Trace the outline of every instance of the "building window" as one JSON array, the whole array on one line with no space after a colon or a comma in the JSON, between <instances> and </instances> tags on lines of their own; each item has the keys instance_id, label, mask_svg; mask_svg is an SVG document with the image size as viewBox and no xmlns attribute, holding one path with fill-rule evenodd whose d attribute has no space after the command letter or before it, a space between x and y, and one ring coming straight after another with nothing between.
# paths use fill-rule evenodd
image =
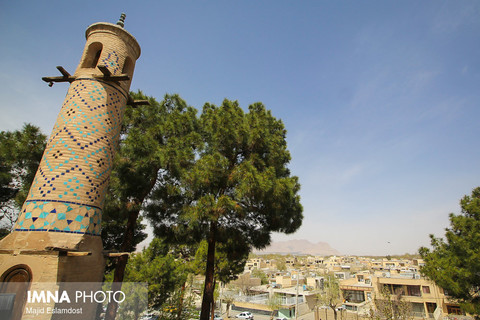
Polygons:
<instances>
[{"instance_id":1,"label":"building window","mask_svg":"<svg viewBox=\"0 0 480 320\"><path fill-rule=\"evenodd\" d=\"M410 296L415 296L420 297L421 295L420 286L409 286L411 285L407 286L407 295Z\"/></svg>"},{"instance_id":2,"label":"building window","mask_svg":"<svg viewBox=\"0 0 480 320\"><path fill-rule=\"evenodd\" d=\"M427 311L429 314L433 314L434 313L437 306L436 303L432 303L428 302L426 303Z\"/></svg>"},{"instance_id":3,"label":"building window","mask_svg":"<svg viewBox=\"0 0 480 320\"><path fill-rule=\"evenodd\" d=\"M411 304L412 308L412 311L414 316L416 317L420 317L424 318L425 316L425 311L423 303L413 303Z\"/></svg>"},{"instance_id":4,"label":"building window","mask_svg":"<svg viewBox=\"0 0 480 320\"><path fill-rule=\"evenodd\" d=\"M364 291L354 290L344 290L343 292L343 296L346 300L350 302L357 303L364 302L365 300L365 296Z\"/></svg>"},{"instance_id":5,"label":"building window","mask_svg":"<svg viewBox=\"0 0 480 320\"><path fill-rule=\"evenodd\" d=\"M403 285L393 284L392 287L392 291L393 289L392 293L398 295L405 295L405 290Z\"/></svg>"},{"instance_id":6,"label":"building window","mask_svg":"<svg viewBox=\"0 0 480 320\"><path fill-rule=\"evenodd\" d=\"M462 315L463 313L460 308L459 306L455 305L447 305L447 313L449 314Z\"/></svg>"},{"instance_id":7,"label":"building window","mask_svg":"<svg viewBox=\"0 0 480 320\"><path fill-rule=\"evenodd\" d=\"M424 294L428 294L432 293L430 291L430 287L428 286L422 286L422 290Z\"/></svg>"}]
</instances>

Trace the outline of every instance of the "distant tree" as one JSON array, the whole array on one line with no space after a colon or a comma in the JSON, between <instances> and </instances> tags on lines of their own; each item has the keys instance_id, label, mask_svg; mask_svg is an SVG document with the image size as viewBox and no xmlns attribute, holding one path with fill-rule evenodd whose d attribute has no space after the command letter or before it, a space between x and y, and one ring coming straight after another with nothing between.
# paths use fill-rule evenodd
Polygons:
<instances>
[{"instance_id":1,"label":"distant tree","mask_svg":"<svg viewBox=\"0 0 480 320\"><path fill-rule=\"evenodd\" d=\"M185 260L181 253L181 248L173 248L168 245L161 239L155 238L146 249L141 252L132 254L127 264L124 277L124 282L141 283L148 283L148 308L159 310L164 308L175 311L185 306L182 302L182 289L188 278L191 271L189 261ZM127 307L122 305L124 310L132 309L138 312L133 304ZM113 281L113 273L107 275L107 281ZM180 315L181 320L181 314L174 312L176 315Z\"/></svg>"},{"instance_id":2,"label":"distant tree","mask_svg":"<svg viewBox=\"0 0 480 320\"><path fill-rule=\"evenodd\" d=\"M374 310L373 307L370 311L370 318L373 320L404 320L413 319L412 305L408 302L403 299L404 292L401 290L396 291L398 292L393 292L388 285L383 285L380 289L380 295L374 298Z\"/></svg>"},{"instance_id":3,"label":"distant tree","mask_svg":"<svg viewBox=\"0 0 480 320\"><path fill-rule=\"evenodd\" d=\"M21 130L0 132L0 218L4 231L10 231L17 219L19 211L27 197L28 193L41 160L47 141L47 137L42 133L38 127L30 124L25 124Z\"/></svg>"},{"instance_id":4,"label":"distant tree","mask_svg":"<svg viewBox=\"0 0 480 320\"><path fill-rule=\"evenodd\" d=\"M251 280L251 274L249 273L244 273L240 275L239 274L238 280L236 280L234 284L238 288L240 292L245 295L249 295L253 286L253 284Z\"/></svg>"},{"instance_id":5,"label":"distant tree","mask_svg":"<svg viewBox=\"0 0 480 320\"><path fill-rule=\"evenodd\" d=\"M425 266L420 269L421 273L434 281L437 285L445 290L452 299L457 300L464 311L474 315L477 319L480 318L480 187L476 187L470 196L466 195L460 200L461 211L460 215L450 214L450 227L446 228L445 239L437 238L433 235L430 235L432 249L423 247L418 250L425 262Z\"/></svg>"},{"instance_id":6,"label":"distant tree","mask_svg":"<svg viewBox=\"0 0 480 320\"><path fill-rule=\"evenodd\" d=\"M332 309L334 315L334 319L337 320L337 309L343 302L339 283L337 279L331 274L327 274L324 279L324 283L322 291L317 295L317 303L322 306L326 306Z\"/></svg>"},{"instance_id":7,"label":"distant tree","mask_svg":"<svg viewBox=\"0 0 480 320\"><path fill-rule=\"evenodd\" d=\"M287 270L285 260L286 259L282 257L278 257L275 259L276 261L277 270L281 271L285 271Z\"/></svg>"},{"instance_id":8,"label":"distant tree","mask_svg":"<svg viewBox=\"0 0 480 320\"><path fill-rule=\"evenodd\" d=\"M224 293L223 291L222 298L223 302L226 304L226 308L227 318L229 318L229 310L231 305L233 304L234 300L234 294L230 291L225 291Z\"/></svg>"},{"instance_id":9,"label":"distant tree","mask_svg":"<svg viewBox=\"0 0 480 320\"><path fill-rule=\"evenodd\" d=\"M275 313L275 311L278 311L282 304L282 300L280 295L278 293L275 293L271 294L267 302L267 306L270 308L271 312L270 316L270 320L273 320Z\"/></svg>"},{"instance_id":10,"label":"distant tree","mask_svg":"<svg viewBox=\"0 0 480 320\"><path fill-rule=\"evenodd\" d=\"M258 269L254 269L251 274L252 276L253 277L261 279L261 284L264 285L269 283L269 281L267 275L262 271Z\"/></svg>"},{"instance_id":11,"label":"distant tree","mask_svg":"<svg viewBox=\"0 0 480 320\"><path fill-rule=\"evenodd\" d=\"M205 239L208 244L204 292L200 320L207 320L213 303L215 260L216 245L229 243L250 250L254 248L263 248L270 243L270 233L274 231L288 233L292 233L300 227L303 216L298 193L300 187L297 177L291 176L287 166L290 160L290 155L286 147L286 132L282 122L273 117L262 104L257 103L249 107L249 112L245 113L236 102L225 100L219 108L209 103L204 106L199 122L200 126L199 131L202 141L197 150L193 165L179 176L158 187L153 195L149 215L157 234L187 242L197 242Z\"/></svg>"}]
</instances>

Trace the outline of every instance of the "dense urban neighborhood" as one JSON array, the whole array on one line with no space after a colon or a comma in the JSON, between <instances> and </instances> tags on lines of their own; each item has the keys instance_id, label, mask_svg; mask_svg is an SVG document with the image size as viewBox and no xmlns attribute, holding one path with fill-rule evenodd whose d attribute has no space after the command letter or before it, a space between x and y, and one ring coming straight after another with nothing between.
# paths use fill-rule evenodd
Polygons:
<instances>
[{"instance_id":1,"label":"dense urban neighborhood","mask_svg":"<svg viewBox=\"0 0 480 320\"><path fill-rule=\"evenodd\" d=\"M419 258L381 258L343 256L284 256L278 255L258 256L249 259L246 264L244 273L231 283L221 287L217 302L217 314L222 314L225 319L246 311L250 312L255 316L268 316L273 315L278 319L332 319L336 312L339 319L384 318L384 308L396 309L399 313L398 318L407 319L445 319L470 319L462 313L458 304L449 298L448 292L440 288L420 274L420 269L423 265L423 260ZM325 284L331 275L338 284L338 297L332 305L321 298L330 288Z\"/></svg>"}]
</instances>

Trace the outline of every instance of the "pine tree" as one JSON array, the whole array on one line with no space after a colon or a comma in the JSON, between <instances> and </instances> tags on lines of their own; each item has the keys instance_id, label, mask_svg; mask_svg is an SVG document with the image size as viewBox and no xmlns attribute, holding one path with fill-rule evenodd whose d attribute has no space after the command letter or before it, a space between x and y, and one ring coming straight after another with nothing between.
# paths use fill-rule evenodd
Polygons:
<instances>
[{"instance_id":1,"label":"pine tree","mask_svg":"<svg viewBox=\"0 0 480 320\"><path fill-rule=\"evenodd\" d=\"M202 141L197 147L194 162L178 176L165 174L162 181L153 193L148 216L154 227L157 234L176 241L197 243L202 240L207 241L207 258L205 276L205 285L200 320L207 320L213 303L215 259L216 244L222 244L223 250L234 252L236 248L245 248L249 251L253 248L262 248L270 244L270 233L274 231L288 233L292 233L300 227L302 220L302 208L298 194L300 187L297 177L291 176L288 167L290 156L286 144L286 131L282 122L273 117L270 112L260 103L252 104L246 114L239 106L237 102L224 100L220 107L206 103L199 120L199 133Z\"/></svg>"},{"instance_id":2,"label":"pine tree","mask_svg":"<svg viewBox=\"0 0 480 320\"><path fill-rule=\"evenodd\" d=\"M2 224L9 230L16 221L20 209L26 199L43 154L46 145L47 139L46 135L42 134L39 128L30 124L25 124L21 130L0 132L0 219L3 219Z\"/></svg>"},{"instance_id":3,"label":"pine tree","mask_svg":"<svg viewBox=\"0 0 480 320\"><path fill-rule=\"evenodd\" d=\"M425 247L420 248L420 253L425 262L425 266L421 268L421 272L446 291L450 297L458 301L463 310L479 318L480 314L480 187L476 187L470 196L466 196L460 201L461 211L460 215L450 214L450 227L446 228L445 239L435 237L430 234L432 250Z\"/></svg>"},{"instance_id":4,"label":"pine tree","mask_svg":"<svg viewBox=\"0 0 480 320\"><path fill-rule=\"evenodd\" d=\"M108 193L104 210L103 236L110 241L105 244L125 252L133 251L135 246L142 237L142 233L138 223L140 215L149 196L163 174L173 177L177 176L183 167L193 160L196 135L196 110L188 105L177 95L166 95L162 101L158 102L152 97L147 97L141 91L131 94L134 99L149 101L150 105L127 108L124 116L119 149L115 157ZM123 255L117 258L113 282L112 291L116 291L120 289L128 259L128 255ZM114 319L117 307L113 300L108 306L106 319Z\"/></svg>"}]
</instances>

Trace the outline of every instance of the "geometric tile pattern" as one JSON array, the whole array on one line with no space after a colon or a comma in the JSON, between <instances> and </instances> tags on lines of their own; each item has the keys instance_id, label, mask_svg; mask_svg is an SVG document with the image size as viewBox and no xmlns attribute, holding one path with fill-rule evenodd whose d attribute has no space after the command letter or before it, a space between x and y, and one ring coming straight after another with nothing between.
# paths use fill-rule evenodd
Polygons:
<instances>
[{"instance_id":1,"label":"geometric tile pattern","mask_svg":"<svg viewBox=\"0 0 480 320\"><path fill-rule=\"evenodd\" d=\"M114 75L116 75L120 73L120 66L119 62L120 58L118 54L114 51L107 53L105 58L101 60L102 64L102 65L106 65L109 69L110 72Z\"/></svg>"},{"instance_id":2,"label":"geometric tile pattern","mask_svg":"<svg viewBox=\"0 0 480 320\"><path fill-rule=\"evenodd\" d=\"M71 84L51 134L28 196L15 227L18 230L86 233L100 235L101 215L111 169L115 149L118 144L122 120L127 98L124 92L116 86L96 79L84 79L76 79ZM112 74L119 72L119 58L115 51L102 52L102 62Z\"/></svg>"},{"instance_id":3,"label":"geometric tile pattern","mask_svg":"<svg viewBox=\"0 0 480 320\"><path fill-rule=\"evenodd\" d=\"M29 200L62 200L70 202L80 202L92 206L102 207L105 193L112 164L114 150L117 144L121 127L121 121L125 107L126 98L118 90L95 80L79 80L72 83L51 135L37 173L29 193Z\"/></svg>"},{"instance_id":4,"label":"geometric tile pattern","mask_svg":"<svg viewBox=\"0 0 480 320\"><path fill-rule=\"evenodd\" d=\"M84 205L70 203L49 201L28 201L20 214L16 228L16 231L46 231L57 232L78 233L94 235L100 235L101 227L101 209Z\"/></svg>"}]
</instances>

